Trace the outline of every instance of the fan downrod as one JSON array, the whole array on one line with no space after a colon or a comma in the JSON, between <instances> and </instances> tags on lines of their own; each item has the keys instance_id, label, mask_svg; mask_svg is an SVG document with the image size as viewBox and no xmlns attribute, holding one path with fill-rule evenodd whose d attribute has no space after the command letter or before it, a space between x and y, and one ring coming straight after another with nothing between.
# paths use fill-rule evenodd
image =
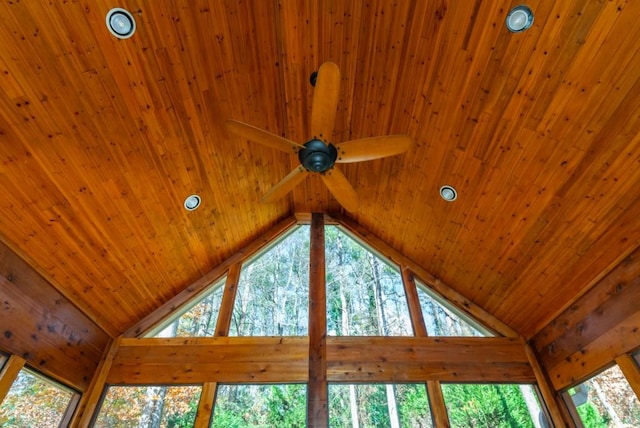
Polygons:
<instances>
[{"instance_id":1,"label":"fan downrod","mask_svg":"<svg viewBox=\"0 0 640 428\"><path fill-rule=\"evenodd\" d=\"M330 143L327 145L321 140L315 138L308 141L304 144L305 149L301 149L298 153L298 158L303 167L310 171L321 173L325 172L333 167L337 158L337 150L335 146Z\"/></svg>"}]
</instances>

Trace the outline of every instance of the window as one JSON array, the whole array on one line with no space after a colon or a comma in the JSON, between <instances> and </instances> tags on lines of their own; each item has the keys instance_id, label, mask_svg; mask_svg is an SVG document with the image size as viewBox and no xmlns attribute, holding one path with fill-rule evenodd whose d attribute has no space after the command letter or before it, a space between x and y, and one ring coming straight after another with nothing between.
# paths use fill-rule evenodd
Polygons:
<instances>
[{"instance_id":1,"label":"window","mask_svg":"<svg viewBox=\"0 0 640 428\"><path fill-rule=\"evenodd\" d=\"M229 333L230 336L307 336L308 324L308 295L310 226L300 226L275 245L252 261L242 267Z\"/></svg>"},{"instance_id":2,"label":"window","mask_svg":"<svg viewBox=\"0 0 640 428\"><path fill-rule=\"evenodd\" d=\"M215 283L204 297L200 300L195 301L192 305L185 307L183 311L179 312L167 322L163 323L160 328L156 328L149 333L146 337L209 337L214 335L225 283L226 277Z\"/></svg>"},{"instance_id":3,"label":"window","mask_svg":"<svg viewBox=\"0 0 640 428\"><path fill-rule=\"evenodd\" d=\"M194 422L201 390L200 386L177 387L151 386L134 387L126 386L110 386L104 399L94 426L99 428L140 427L191 427Z\"/></svg>"},{"instance_id":4,"label":"window","mask_svg":"<svg viewBox=\"0 0 640 428\"><path fill-rule=\"evenodd\" d=\"M528 427L532 428L535 426L533 421L542 418L542 412L536 395L529 385L501 384L442 384L442 390L445 403L452 428L481 427L491 428Z\"/></svg>"},{"instance_id":5,"label":"window","mask_svg":"<svg viewBox=\"0 0 640 428\"><path fill-rule=\"evenodd\" d=\"M23 427L36 426L58 426L62 420L75 392L29 369L23 368L12 385L7 395L0 406L0 426L19 426Z\"/></svg>"},{"instance_id":6,"label":"window","mask_svg":"<svg viewBox=\"0 0 640 428\"><path fill-rule=\"evenodd\" d=\"M327 307L327 329L330 335L339 336L408 336L413 335L406 298L400 273L397 268L388 264L362 245L334 226L327 226L325 232Z\"/></svg>"},{"instance_id":7,"label":"window","mask_svg":"<svg viewBox=\"0 0 640 428\"><path fill-rule=\"evenodd\" d=\"M217 428L272 427L286 428L293 427L306 427L306 414L307 408L306 385L298 384L286 384L284 385L219 385L217 391L213 417L211 427Z\"/></svg>"},{"instance_id":8,"label":"window","mask_svg":"<svg viewBox=\"0 0 640 428\"><path fill-rule=\"evenodd\" d=\"M470 320L458 314L456 310L440 298L430 293L426 286L416 281L419 299L427 331L430 336L489 336L492 335Z\"/></svg>"},{"instance_id":9,"label":"window","mask_svg":"<svg viewBox=\"0 0 640 428\"><path fill-rule=\"evenodd\" d=\"M354 426L371 427L432 427L432 421L425 384L357 384L329 384L329 426L334 427L350 427Z\"/></svg>"},{"instance_id":10,"label":"window","mask_svg":"<svg viewBox=\"0 0 640 428\"><path fill-rule=\"evenodd\" d=\"M614 366L568 391L571 397L584 426L588 428L616 426L640 426L640 404L629 384L618 366Z\"/></svg>"}]
</instances>

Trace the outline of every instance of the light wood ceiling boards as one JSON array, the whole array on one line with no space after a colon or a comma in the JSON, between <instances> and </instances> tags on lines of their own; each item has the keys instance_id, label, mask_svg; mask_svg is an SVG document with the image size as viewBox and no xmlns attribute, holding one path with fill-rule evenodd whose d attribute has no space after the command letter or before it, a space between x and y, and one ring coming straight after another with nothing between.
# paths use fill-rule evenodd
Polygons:
<instances>
[{"instance_id":1,"label":"light wood ceiling boards","mask_svg":"<svg viewBox=\"0 0 640 428\"><path fill-rule=\"evenodd\" d=\"M307 141L313 89L308 76L325 60L337 63L343 76L333 141L406 132L415 137L415 147L403 156L340 166L362 200L360 211L346 214L438 278L524 335L532 336L640 243L640 3L628 1L530 1L536 17L532 29L518 35L507 32L503 21L513 1L185 1L162 0L97 2L4 2L0 8L0 237L111 335L122 332L284 218L298 212L340 212L340 207L317 177L306 180L286 198L274 204L262 204L259 198L295 166L297 158L254 145L226 133L224 120L240 120L300 142ZM111 7L125 7L135 15L138 29L130 40L117 40L104 28L105 15ZM203 206L190 214L182 208L183 199L194 192L202 196ZM446 183L457 188L459 199L449 204L438 197L438 188Z\"/></svg>"}]
</instances>

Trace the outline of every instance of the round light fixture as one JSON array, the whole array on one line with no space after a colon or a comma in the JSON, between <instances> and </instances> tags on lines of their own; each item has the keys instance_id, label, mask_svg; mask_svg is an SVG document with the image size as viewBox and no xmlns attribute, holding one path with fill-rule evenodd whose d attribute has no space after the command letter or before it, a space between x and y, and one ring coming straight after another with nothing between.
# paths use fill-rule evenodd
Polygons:
<instances>
[{"instance_id":1,"label":"round light fixture","mask_svg":"<svg viewBox=\"0 0 640 428\"><path fill-rule=\"evenodd\" d=\"M534 16L532 10L528 6L524 5L519 5L510 10L506 18L506 27L512 32L521 32L526 30L531 27L534 21Z\"/></svg>"},{"instance_id":2,"label":"round light fixture","mask_svg":"<svg viewBox=\"0 0 640 428\"><path fill-rule=\"evenodd\" d=\"M447 185L445 185L440 188L440 194L442 198L446 201L450 202L456 200L457 198L457 192L454 187Z\"/></svg>"},{"instance_id":3,"label":"round light fixture","mask_svg":"<svg viewBox=\"0 0 640 428\"><path fill-rule=\"evenodd\" d=\"M189 211L193 211L199 207L201 203L201 199L198 195L194 194L187 197L184 202L184 208Z\"/></svg>"},{"instance_id":4,"label":"round light fixture","mask_svg":"<svg viewBox=\"0 0 640 428\"><path fill-rule=\"evenodd\" d=\"M106 14L106 25L110 32L116 37L122 39L126 39L130 37L134 34L136 27L135 20L130 12L121 8L113 8Z\"/></svg>"}]
</instances>

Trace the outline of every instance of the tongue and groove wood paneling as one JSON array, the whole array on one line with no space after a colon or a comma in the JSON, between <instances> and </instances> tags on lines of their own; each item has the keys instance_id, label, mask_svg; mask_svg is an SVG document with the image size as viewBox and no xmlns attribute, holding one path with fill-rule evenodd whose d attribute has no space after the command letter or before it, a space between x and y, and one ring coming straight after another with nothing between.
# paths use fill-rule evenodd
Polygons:
<instances>
[{"instance_id":1,"label":"tongue and groove wood paneling","mask_svg":"<svg viewBox=\"0 0 640 428\"><path fill-rule=\"evenodd\" d=\"M318 212L343 215L366 228L472 304L527 338L534 336L636 248L640 239L640 37L639 2L570 0L559 2L528 1L536 16L533 28L514 35L503 24L513 1L472 2L432 1L211 1L127 0L118 4L99 0L92 2L4 2L0 10L0 239L32 262L38 272L112 337L127 331L256 238L295 213ZM328 59L339 65L343 77L333 141L396 133L410 133L416 144L407 154L387 159L339 166L362 199L359 211L345 214L317 177L312 177L279 202L264 205L259 198L296 165L296 158L231 136L224 128L225 119L241 120L302 143L308 138L313 91L308 76ZM104 28L105 13L115 6L128 8L138 20L133 38L118 41ZM437 189L444 184L456 186L460 197L451 204L440 199ZM204 205L190 214L181 207L185 197L198 192Z\"/></svg>"}]
</instances>

